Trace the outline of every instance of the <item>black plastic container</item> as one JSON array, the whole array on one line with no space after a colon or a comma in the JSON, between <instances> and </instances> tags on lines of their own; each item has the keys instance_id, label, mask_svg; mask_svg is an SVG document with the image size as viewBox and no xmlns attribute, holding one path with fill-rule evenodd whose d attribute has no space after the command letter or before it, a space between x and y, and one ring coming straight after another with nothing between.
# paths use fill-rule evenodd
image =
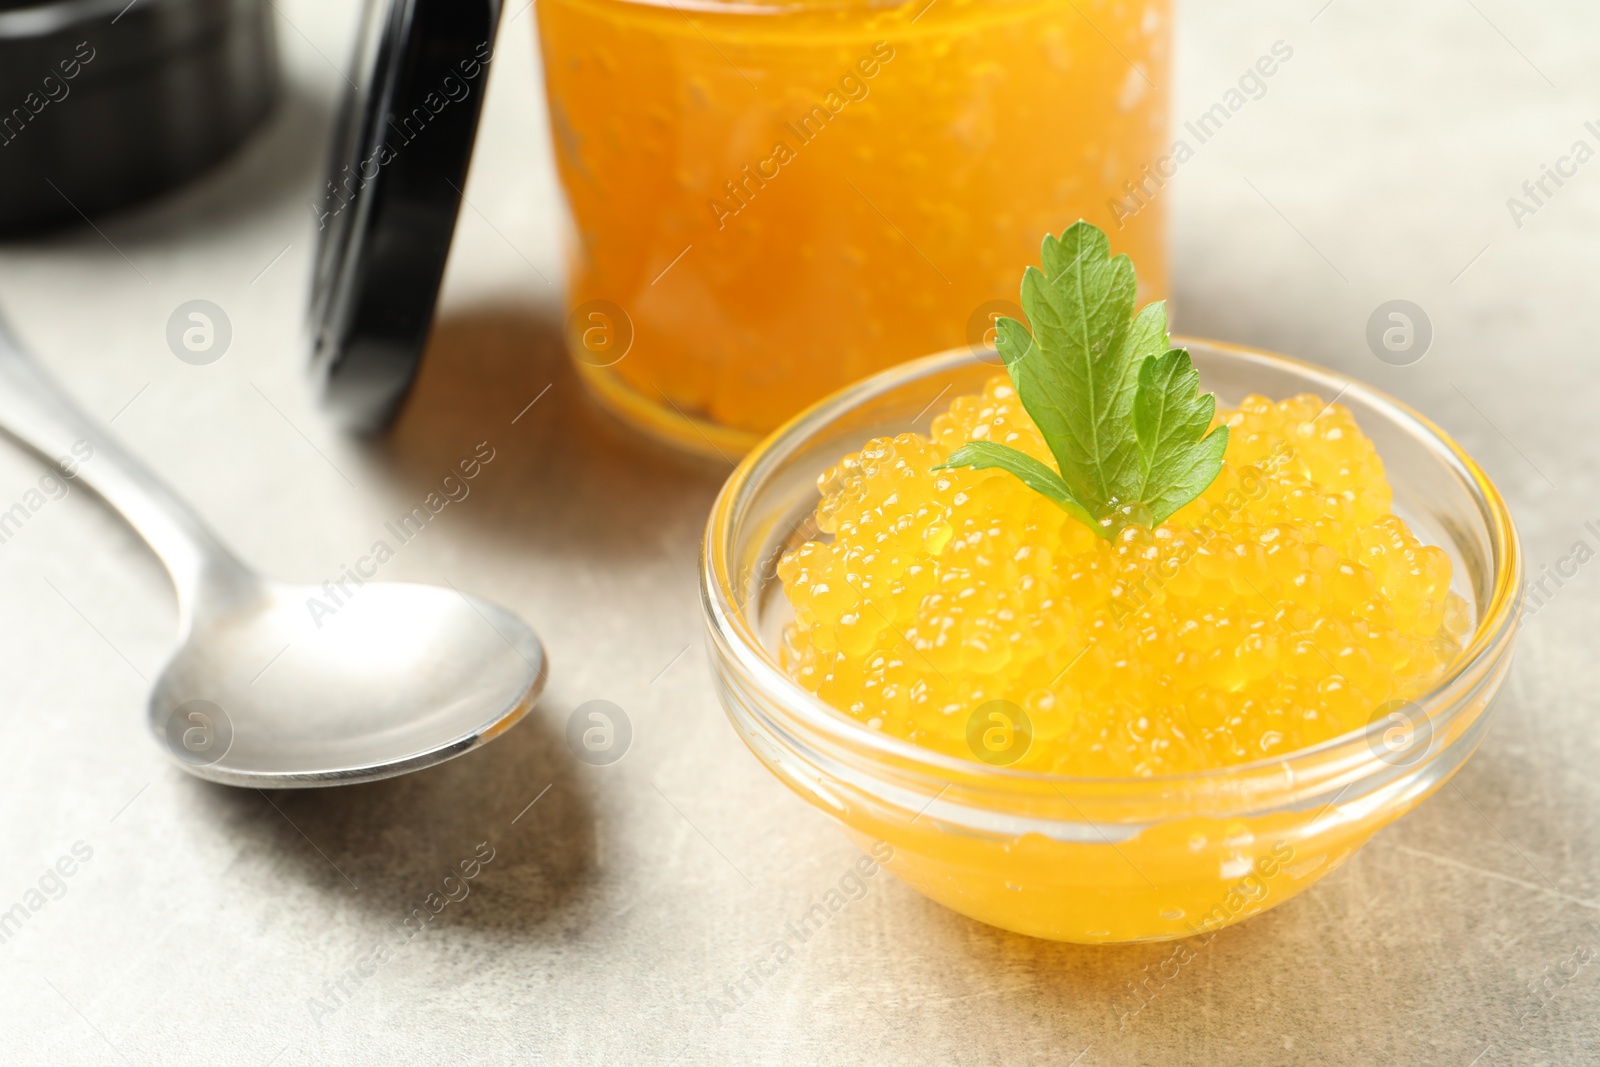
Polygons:
<instances>
[{"instance_id":1,"label":"black plastic container","mask_svg":"<svg viewBox=\"0 0 1600 1067\"><path fill-rule=\"evenodd\" d=\"M0 0L0 234L36 230L145 199L203 171L236 148L270 110L280 86L269 0Z\"/></svg>"}]
</instances>

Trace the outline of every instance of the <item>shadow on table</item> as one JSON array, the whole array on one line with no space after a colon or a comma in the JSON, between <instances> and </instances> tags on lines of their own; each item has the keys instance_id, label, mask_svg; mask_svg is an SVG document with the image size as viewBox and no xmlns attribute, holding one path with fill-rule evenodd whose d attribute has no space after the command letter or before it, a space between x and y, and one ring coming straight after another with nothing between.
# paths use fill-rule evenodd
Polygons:
<instances>
[{"instance_id":1,"label":"shadow on table","mask_svg":"<svg viewBox=\"0 0 1600 1067\"><path fill-rule=\"evenodd\" d=\"M461 464L492 453L493 459L465 486L467 493L451 522L469 523L510 543L510 552L610 566L658 556L665 531L683 523L702 524L729 466L689 457L646 438L598 407L569 365L555 311L526 307L490 307L446 313L436 324L414 389L391 434L372 445L377 466L392 478L402 499L421 501L430 493L447 494L446 477L460 481Z\"/></svg>"},{"instance_id":2,"label":"shadow on table","mask_svg":"<svg viewBox=\"0 0 1600 1067\"><path fill-rule=\"evenodd\" d=\"M395 942L406 919L413 929L488 929L503 935L530 935L547 922L556 922L586 885L594 865L594 821L586 791L576 779L567 746L536 708L519 726L487 746L436 767L385 781L327 789L263 791L231 788L185 779L215 831L243 845L230 876L261 883L254 888L266 900L298 884L328 895L330 905L367 913L386 942ZM463 864L474 877L462 879Z\"/></svg>"}]
</instances>

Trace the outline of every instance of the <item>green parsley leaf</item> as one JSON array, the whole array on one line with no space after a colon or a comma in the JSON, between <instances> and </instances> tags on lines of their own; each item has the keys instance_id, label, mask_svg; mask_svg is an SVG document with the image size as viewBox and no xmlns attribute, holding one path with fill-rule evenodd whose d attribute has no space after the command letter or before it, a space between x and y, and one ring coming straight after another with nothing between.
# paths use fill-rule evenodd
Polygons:
<instances>
[{"instance_id":1,"label":"green parsley leaf","mask_svg":"<svg viewBox=\"0 0 1600 1067\"><path fill-rule=\"evenodd\" d=\"M1186 351L1170 350L1165 305L1155 301L1134 314L1137 283L1133 265L1126 255L1111 256L1106 234L1082 220L1060 235L1044 237L1040 269L1029 265L1023 277L1020 300L1033 330L1014 319L1002 318L997 322L997 347L1025 409L1034 420L1058 465L1059 475L1020 451L992 442L973 442L954 452L944 467L1004 468L1109 538L1116 525L1098 521L1117 509L1142 504L1157 524L1204 491L1220 470L1227 439L1225 426L1206 433L1216 405L1213 394L1198 394L1198 376Z\"/></svg>"},{"instance_id":2,"label":"green parsley leaf","mask_svg":"<svg viewBox=\"0 0 1600 1067\"><path fill-rule=\"evenodd\" d=\"M1222 425L1207 434L1216 406L1214 394L1199 392L1199 377L1186 350L1176 349L1146 359L1140 368L1133 415L1141 456L1141 487L1138 499L1150 509L1153 523L1160 523L1203 492L1219 473L1228 441L1228 428Z\"/></svg>"},{"instance_id":3,"label":"green parsley leaf","mask_svg":"<svg viewBox=\"0 0 1600 1067\"><path fill-rule=\"evenodd\" d=\"M957 449L944 464L937 466L934 470L962 467L980 469L999 468L1012 474L1030 488L1042 494L1087 524L1093 525L1094 521L1085 507L1076 500L1062 478L1047 465L1019 450L992 441L972 441Z\"/></svg>"}]
</instances>

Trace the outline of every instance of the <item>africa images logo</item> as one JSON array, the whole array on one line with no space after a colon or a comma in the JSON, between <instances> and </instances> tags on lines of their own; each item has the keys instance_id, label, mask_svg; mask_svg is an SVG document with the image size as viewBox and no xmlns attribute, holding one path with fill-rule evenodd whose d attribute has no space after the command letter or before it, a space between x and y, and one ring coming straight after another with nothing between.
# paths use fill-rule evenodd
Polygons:
<instances>
[{"instance_id":1,"label":"africa images logo","mask_svg":"<svg viewBox=\"0 0 1600 1067\"><path fill-rule=\"evenodd\" d=\"M791 146L786 138L775 142L768 157L752 165L741 167L741 177L723 182L729 202L717 197L708 200L708 207L719 230L725 228L727 219L736 216L749 205L757 193L781 174L781 168L797 158L799 149L810 143L853 102L865 101L870 92L869 82L895 57L894 47L881 40L874 45L870 54L862 57L838 80L837 87L826 94L821 104L815 105L795 122L785 122L784 127L796 140L798 146Z\"/></svg>"},{"instance_id":2,"label":"africa images logo","mask_svg":"<svg viewBox=\"0 0 1600 1067\"><path fill-rule=\"evenodd\" d=\"M460 60L457 66L461 76L446 75L437 89L426 93L416 107L406 114L389 113L387 126L398 136L396 141L382 140L363 158L354 165L344 165L336 179L329 179L326 184L326 194L320 203L313 201L308 204L320 230L325 228L329 219L338 215L353 202L365 186L375 179L382 168L399 156L401 149L420 138L430 123L451 104L463 102L471 95L472 85L484 72L493 55L493 49L488 42L480 42L471 57Z\"/></svg>"}]
</instances>

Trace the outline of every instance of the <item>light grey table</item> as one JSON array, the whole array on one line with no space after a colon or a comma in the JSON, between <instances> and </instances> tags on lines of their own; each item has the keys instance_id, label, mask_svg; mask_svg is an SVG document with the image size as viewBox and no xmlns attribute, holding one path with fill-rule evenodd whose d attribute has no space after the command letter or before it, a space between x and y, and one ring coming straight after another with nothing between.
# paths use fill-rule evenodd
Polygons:
<instances>
[{"instance_id":1,"label":"light grey table","mask_svg":"<svg viewBox=\"0 0 1600 1067\"><path fill-rule=\"evenodd\" d=\"M1342 869L1291 903L1223 934L1125 1026L1129 984L1167 955L1165 947L1086 948L1032 941L970 923L883 877L732 1012L726 991L854 860L845 838L758 767L723 720L703 661L695 567L702 522L724 472L648 449L589 405L558 352L559 212L527 13L511 6L427 370L394 437L365 448L331 430L308 396L301 331L318 163L354 10L297 0L278 5L292 92L265 135L211 177L159 204L51 239L0 248L0 306L76 396L193 499L246 557L285 577L331 578L485 440L496 454L470 490L385 566L385 577L451 582L520 610L547 639L555 672L531 720L480 753L406 779L336 791L272 795L207 786L171 768L144 733L142 701L175 622L166 582L144 550L83 491L46 504L0 547L0 685L8 734L0 807L0 910L48 890L24 927L0 944L0 1060L9 1063L637 1063L1580 1064L1600 1061L1600 751L1596 576L1587 565L1528 623L1493 733L1454 785L1378 837ZM1170 184L1179 328L1316 358L1396 392L1436 418L1479 456L1512 501L1535 569L1597 539L1594 318L1600 262L1600 162L1591 162L1518 226L1506 202L1600 120L1600 10L1580 2L1239 0L1181 7L1176 116L1194 118L1278 39L1295 55ZM579 764L562 739L568 713L596 697L617 702L635 724L632 751L608 768ZM1419 303L1436 330L1431 352L1409 368L1380 364L1363 340L1372 309L1395 297ZM204 368L178 362L163 337L172 309L197 297L224 307L234 331L226 357ZM455 901L401 947L396 929L482 841L494 855ZM42 469L10 448L0 450L0 508L22 499Z\"/></svg>"}]
</instances>

